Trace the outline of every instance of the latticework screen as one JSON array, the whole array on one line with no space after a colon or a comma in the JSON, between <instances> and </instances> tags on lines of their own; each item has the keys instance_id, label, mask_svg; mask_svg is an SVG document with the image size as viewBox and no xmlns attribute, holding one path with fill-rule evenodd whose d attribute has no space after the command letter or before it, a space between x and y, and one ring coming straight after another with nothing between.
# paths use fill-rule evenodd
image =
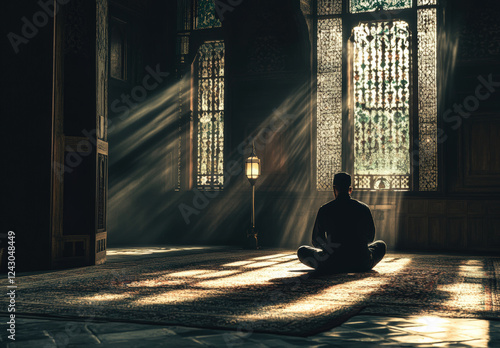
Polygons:
<instances>
[{"instance_id":1,"label":"latticework screen","mask_svg":"<svg viewBox=\"0 0 500 348\"><path fill-rule=\"evenodd\" d=\"M317 14L320 15L326 15L341 14L342 10L342 0L318 0L317 5Z\"/></svg>"},{"instance_id":2,"label":"latticework screen","mask_svg":"<svg viewBox=\"0 0 500 348\"><path fill-rule=\"evenodd\" d=\"M215 189L221 189L223 185L223 172L224 130L224 62L225 50L223 41L205 42L200 48L198 52L198 65L197 74L198 80L197 129L197 174L196 179L198 188Z\"/></svg>"},{"instance_id":3,"label":"latticework screen","mask_svg":"<svg viewBox=\"0 0 500 348\"><path fill-rule=\"evenodd\" d=\"M215 0L198 0L197 12L196 19L196 29L204 29L209 28L220 27L221 23L219 19L216 14L215 5Z\"/></svg>"},{"instance_id":4,"label":"latticework screen","mask_svg":"<svg viewBox=\"0 0 500 348\"><path fill-rule=\"evenodd\" d=\"M412 0L350 0L350 9L351 13L355 13L368 12L374 11L378 9L389 10L410 8L412 5ZM433 1L431 0L418 0L421 1Z\"/></svg>"},{"instance_id":5,"label":"latticework screen","mask_svg":"<svg viewBox=\"0 0 500 348\"><path fill-rule=\"evenodd\" d=\"M354 170L355 180L358 184L357 188L382 189L409 189L410 163L410 88L409 79L411 71L410 46L411 40L408 23L401 21L381 22L363 23L353 29L353 77L354 145Z\"/></svg>"},{"instance_id":6,"label":"latticework screen","mask_svg":"<svg viewBox=\"0 0 500 348\"><path fill-rule=\"evenodd\" d=\"M323 191L332 189L332 180L335 173L341 170L342 162L342 49L343 45L342 40L342 20L338 18L318 20L318 42L317 93L317 189Z\"/></svg>"},{"instance_id":7,"label":"latticework screen","mask_svg":"<svg viewBox=\"0 0 500 348\"><path fill-rule=\"evenodd\" d=\"M353 31L352 54L347 54L347 37L343 36L343 18L347 15L342 8L342 0L317 0L317 189L321 191L330 190L332 178L336 172L344 170L354 171L354 185L356 189L376 190L380 189L434 191L438 189L437 98L437 0L416 0L416 21L395 19L385 22L378 21L366 22L365 16L361 17ZM354 22L359 13L383 10L399 10L412 11L415 4L412 0L349 0L345 11L351 12ZM341 93L347 83L352 86L350 98ZM352 137L343 138L341 130L353 129ZM349 108L352 118L342 114ZM410 46L416 36L417 47ZM417 59L412 59L414 52Z\"/></svg>"},{"instance_id":8,"label":"latticework screen","mask_svg":"<svg viewBox=\"0 0 500 348\"><path fill-rule=\"evenodd\" d=\"M437 190L438 174L437 151L437 58L436 54L437 26L436 8L428 8L426 9L419 9L417 14L418 56L418 95L419 133L419 151L418 155L419 171L419 191L433 191Z\"/></svg>"}]
</instances>

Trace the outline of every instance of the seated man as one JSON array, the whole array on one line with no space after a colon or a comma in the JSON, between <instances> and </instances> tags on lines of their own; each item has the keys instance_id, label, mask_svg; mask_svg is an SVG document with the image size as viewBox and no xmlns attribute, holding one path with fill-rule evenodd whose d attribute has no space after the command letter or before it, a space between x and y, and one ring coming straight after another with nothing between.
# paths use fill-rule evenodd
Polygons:
<instances>
[{"instance_id":1,"label":"seated man","mask_svg":"<svg viewBox=\"0 0 500 348\"><path fill-rule=\"evenodd\" d=\"M334 176L333 185L335 199L319 208L312 235L312 244L317 248L302 246L298 249L297 254L300 261L306 265L323 272L333 273L348 272L361 272L370 270L385 256L387 246L384 241L374 241L375 228L370 209L366 204L351 198L352 188L350 175L346 173L338 173Z\"/></svg>"}]
</instances>

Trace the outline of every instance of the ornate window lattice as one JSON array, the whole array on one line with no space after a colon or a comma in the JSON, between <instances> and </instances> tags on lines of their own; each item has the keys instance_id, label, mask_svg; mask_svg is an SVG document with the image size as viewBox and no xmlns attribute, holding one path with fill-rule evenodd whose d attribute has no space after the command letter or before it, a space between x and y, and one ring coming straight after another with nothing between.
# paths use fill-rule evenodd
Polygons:
<instances>
[{"instance_id":1,"label":"ornate window lattice","mask_svg":"<svg viewBox=\"0 0 500 348\"><path fill-rule=\"evenodd\" d=\"M419 191L433 191L437 190L437 177L438 173L437 152L437 124L436 120L437 110L437 85L436 81L437 77L436 47L437 33L437 17L435 8L418 9L417 16L418 54L418 82L419 86L418 93L419 135L419 151L418 155L419 171Z\"/></svg>"},{"instance_id":2,"label":"ornate window lattice","mask_svg":"<svg viewBox=\"0 0 500 348\"><path fill-rule=\"evenodd\" d=\"M318 0L317 7L318 15L326 15L341 14L342 10L342 0Z\"/></svg>"},{"instance_id":3,"label":"ornate window lattice","mask_svg":"<svg viewBox=\"0 0 500 348\"><path fill-rule=\"evenodd\" d=\"M317 190L331 190L331 180L334 173L343 170L354 171L354 186L358 189L377 190L381 189L433 191L437 190L438 174L437 147L437 76L436 72L437 0L417 0L417 9L416 21L362 22L353 29L352 55L343 60L350 66L343 67L342 50L347 48L347 42L343 36L341 0L318 0L317 7L317 166ZM412 8L412 0L350 0L348 8L353 13L367 12L379 9L386 10ZM343 73L349 75L347 82L352 86L350 98L342 98ZM411 35L417 35L416 61L411 60ZM352 117L343 119L343 103L351 104ZM342 139L342 131L345 121L352 136ZM418 130L418 137L413 146L411 138L413 124ZM351 154L343 161L342 147ZM414 109L410 100L417 101L414 96L419 98ZM414 90L410 81L415 81L418 88ZM411 179L417 172L419 178Z\"/></svg>"},{"instance_id":4,"label":"ornate window lattice","mask_svg":"<svg viewBox=\"0 0 500 348\"><path fill-rule=\"evenodd\" d=\"M353 109L354 117L354 181L365 186L368 181L373 188L409 189L410 163L409 149L410 139L410 88L409 84L410 68L410 34L408 24L402 21L382 22L363 23L353 29ZM392 176L397 176L398 180L393 180Z\"/></svg>"},{"instance_id":5,"label":"ornate window lattice","mask_svg":"<svg viewBox=\"0 0 500 348\"><path fill-rule=\"evenodd\" d=\"M350 0L350 9L351 13L369 12L374 11L378 9L389 10L409 8L412 6L412 0ZM421 1L433 1L431 0L418 0Z\"/></svg>"},{"instance_id":6,"label":"ornate window lattice","mask_svg":"<svg viewBox=\"0 0 500 348\"><path fill-rule=\"evenodd\" d=\"M342 46L342 20L339 18L331 18L318 20L318 53L317 94L317 186L318 190L331 190L333 175L342 169Z\"/></svg>"},{"instance_id":7,"label":"ornate window lattice","mask_svg":"<svg viewBox=\"0 0 500 348\"><path fill-rule=\"evenodd\" d=\"M216 14L215 4L215 0L198 0L197 8L196 23L196 29L205 29L209 28L220 27L221 23L219 19Z\"/></svg>"},{"instance_id":8,"label":"ornate window lattice","mask_svg":"<svg viewBox=\"0 0 500 348\"><path fill-rule=\"evenodd\" d=\"M418 0L417 3L418 6L435 5L437 4L437 0Z\"/></svg>"},{"instance_id":9,"label":"ornate window lattice","mask_svg":"<svg viewBox=\"0 0 500 348\"><path fill-rule=\"evenodd\" d=\"M223 185L223 161L224 139L224 65L225 47L222 41L204 43L198 51L197 74L198 83L197 84L197 117L196 121L197 127L197 170L196 181L197 187L207 189L221 189Z\"/></svg>"}]
</instances>

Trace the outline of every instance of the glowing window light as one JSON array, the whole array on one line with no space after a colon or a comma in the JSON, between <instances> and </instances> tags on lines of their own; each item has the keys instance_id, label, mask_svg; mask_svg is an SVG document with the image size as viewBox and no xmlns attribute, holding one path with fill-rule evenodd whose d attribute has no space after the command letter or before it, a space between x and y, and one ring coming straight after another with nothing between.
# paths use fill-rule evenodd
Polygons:
<instances>
[{"instance_id":1,"label":"glowing window light","mask_svg":"<svg viewBox=\"0 0 500 348\"><path fill-rule=\"evenodd\" d=\"M418 80L419 88L418 92L419 132L419 191L437 191L437 185L438 176L437 157L437 51L437 16L435 8L418 9L417 15L418 43Z\"/></svg>"},{"instance_id":2,"label":"glowing window light","mask_svg":"<svg viewBox=\"0 0 500 348\"><path fill-rule=\"evenodd\" d=\"M277 254L262 256L253 258L252 260L262 260L273 259L277 259L285 256L289 256L291 255L280 253L282 254ZM295 255L293 255L291 256L295 257Z\"/></svg>"},{"instance_id":3,"label":"glowing window light","mask_svg":"<svg viewBox=\"0 0 500 348\"><path fill-rule=\"evenodd\" d=\"M374 277L369 277L352 281L348 283L336 283L332 282L332 285L315 293L308 294L292 302L271 304L251 310L249 313L242 316L242 320L250 320L254 319L263 320L274 320L277 316L282 320L284 319L297 318L298 313L302 313L305 317L310 317L309 311L319 312L328 310L331 306L330 301L336 301L341 302L345 301L345 291L351 291L359 296L355 301L361 303L366 299L390 282L390 275L402 270L412 260L409 258L402 258L393 263L382 262L376 266L380 276ZM267 271L271 270L276 267L269 267Z\"/></svg>"},{"instance_id":4,"label":"glowing window light","mask_svg":"<svg viewBox=\"0 0 500 348\"><path fill-rule=\"evenodd\" d=\"M260 261L262 262L257 262L253 263L243 266L245 268L259 268L266 267L274 265L278 263L278 261Z\"/></svg>"},{"instance_id":5,"label":"glowing window light","mask_svg":"<svg viewBox=\"0 0 500 348\"><path fill-rule=\"evenodd\" d=\"M350 9L351 13L371 12L379 9L388 10L400 9L411 8L412 4L412 0L350 0Z\"/></svg>"},{"instance_id":6,"label":"glowing window light","mask_svg":"<svg viewBox=\"0 0 500 348\"><path fill-rule=\"evenodd\" d=\"M354 175L354 188L364 190L381 190L406 191L412 188L412 181L418 191L434 191L438 190L437 122L437 0L416 0L416 23L411 23L409 31L411 35L409 42L413 42L416 36L417 45L410 50L417 53L416 58L409 66L415 89L408 83L412 95L409 100L418 95L417 111L409 115L411 119L409 134L413 134L413 127L418 127L418 134L414 140L408 138L404 141L413 141L408 146L407 151L411 151L414 143L418 146L418 153L411 152L412 156L418 154L418 179L411 181L411 173L397 174L387 173L360 175ZM344 78L350 75L353 68L353 62L350 55L347 60L348 68L344 66L343 55L347 48L347 42L343 34L343 22L345 13L342 9L342 0L318 0L317 5L317 102L316 106L317 144L317 191L330 191L333 173L343 170L355 170L343 158L345 121L349 126L353 126L354 120L346 121L342 111L351 105L344 105L353 101L354 96L349 100L343 97ZM403 9L408 12L414 10L415 1L410 0L349 0L347 10L353 13L353 21L357 13L382 10ZM351 149L346 151L354 151L354 144L350 142ZM397 18L391 23L398 22ZM360 24L364 20L360 17Z\"/></svg>"},{"instance_id":7,"label":"glowing window light","mask_svg":"<svg viewBox=\"0 0 500 348\"><path fill-rule=\"evenodd\" d=\"M205 29L219 27L221 26L221 21L217 17L215 7L215 0L198 0L197 8L196 25L196 29Z\"/></svg>"},{"instance_id":8,"label":"glowing window light","mask_svg":"<svg viewBox=\"0 0 500 348\"><path fill-rule=\"evenodd\" d=\"M410 46L411 37L408 24L402 20L393 22L381 22L363 23L353 29L354 52L353 58L354 130L354 174L355 186L371 189L409 189L410 163L409 149L410 145L410 87L409 83L411 71ZM400 180L406 176L408 180Z\"/></svg>"},{"instance_id":9,"label":"glowing window light","mask_svg":"<svg viewBox=\"0 0 500 348\"><path fill-rule=\"evenodd\" d=\"M225 49L223 41L214 41L203 44L198 51L198 69L197 73L198 81L197 144L197 169L196 182L198 188L207 189L222 189L223 185L224 119L224 61Z\"/></svg>"},{"instance_id":10,"label":"glowing window light","mask_svg":"<svg viewBox=\"0 0 500 348\"><path fill-rule=\"evenodd\" d=\"M342 18L326 18L318 20L317 41L317 80L317 190L322 191L332 190L332 180L334 174L342 169L342 54L343 50L342 33Z\"/></svg>"}]
</instances>

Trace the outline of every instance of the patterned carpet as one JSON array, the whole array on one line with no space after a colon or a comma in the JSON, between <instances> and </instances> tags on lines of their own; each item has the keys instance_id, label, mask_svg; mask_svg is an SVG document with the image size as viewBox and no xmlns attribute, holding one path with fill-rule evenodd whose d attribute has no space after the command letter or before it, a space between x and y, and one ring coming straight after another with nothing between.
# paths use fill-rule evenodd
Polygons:
<instances>
[{"instance_id":1,"label":"patterned carpet","mask_svg":"<svg viewBox=\"0 0 500 348\"><path fill-rule=\"evenodd\" d=\"M111 263L91 267L17 277L16 314L39 314L91 320L110 320L178 325L199 327L236 329L246 332L266 332L290 335L307 336L336 326L357 313L392 315L429 315L500 319L500 258L402 254L389 254L372 272L322 276L316 275L300 264L293 252L271 250L239 251L220 251ZM7 297L3 296L0 302L5 309Z\"/></svg>"}]
</instances>

